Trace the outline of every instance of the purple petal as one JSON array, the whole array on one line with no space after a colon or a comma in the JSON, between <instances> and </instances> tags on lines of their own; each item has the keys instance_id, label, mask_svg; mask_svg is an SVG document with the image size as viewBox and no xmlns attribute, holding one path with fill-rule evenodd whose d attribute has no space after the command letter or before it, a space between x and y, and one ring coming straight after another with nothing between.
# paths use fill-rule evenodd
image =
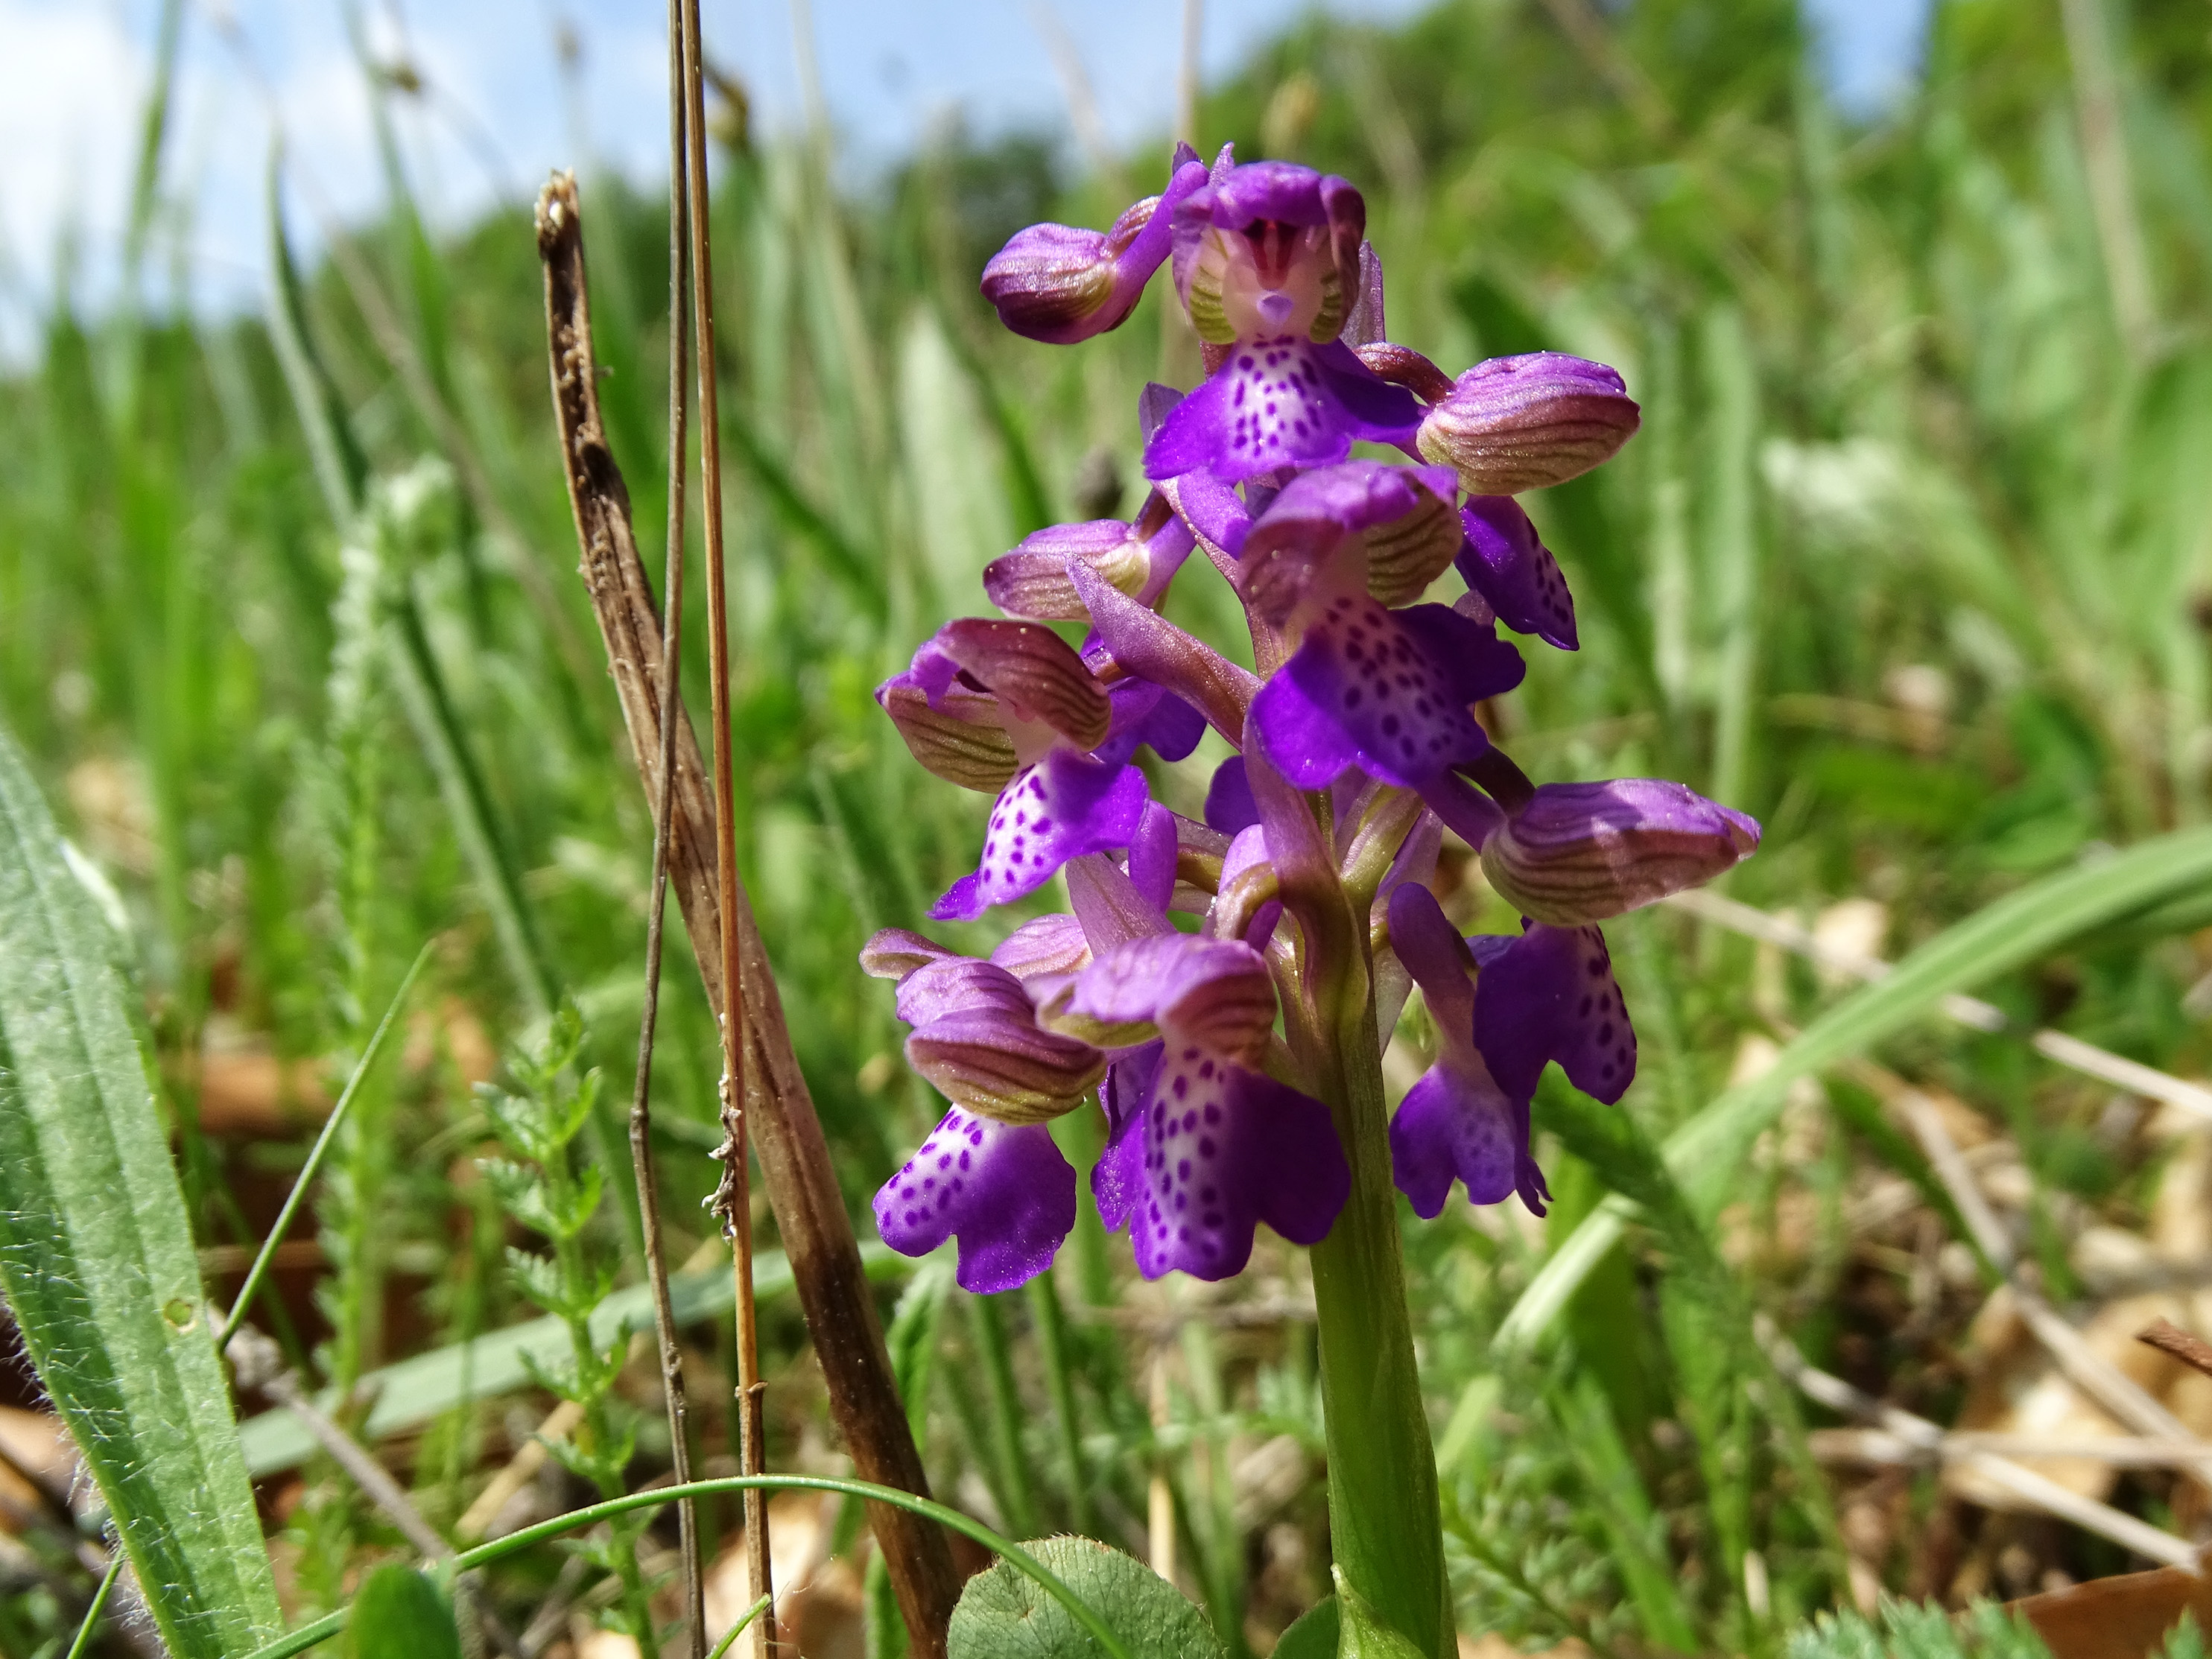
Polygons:
<instances>
[{"instance_id":1,"label":"purple petal","mask_svg":"<svg viewBox=\"0 0 2212 1659\"><path fill-rule=\"evenodd\" d=\"M913 757L934 775L980 793L997 793L1019 767L1012 741L1005 728L995 697L950 679L957 671L946 661L947 681L933 694L924 679L910 670L885 681L876 690L877 701L890 718Z\"/></svg>"},{"instance_id":2,"label":"purple petal","mask_svg":"<svg viewBox=\"0 0 2212 1659\"><path fill-rule=\"evenodd\" d=\"M1637 1042L1601 932L1595 927L1562 928L1535 923L1483 965L1475 994L1473 1036L1499 1087L1518 1100L1530 1099L1547 1061L1557 1060L1576 1087L1607 1104L1619 1101L1634 1077Z\"/></svg>"},{"instance_id":3,"label":"purple petal","mask_svg":"<svg viewBox=\"0 0 2212 1659\"><path fill-rule=\"evenodd\" d=\"M1192 706L1233 744L1241 744L1245 720L1259 683L1255 676L1224 658L1210 647L1105 583L1101 578L1079 563L1069 572L1116 665L1128 673L1168 689Z\"/></svg>"},{"instance_id":4,"label":"purple petal","mask_svg":"<svg viewBox=\"0 0 2212 1659\"><path fill-rule=\"evenodd\" d=\"M1455 561L1462 575L1510 628L1540 636L1562 650L1578 648L1573 601L1553 555L1542 544L1533 523L1512 496L1492 495L1474 497L1461 511L1466 538Z\"/></svg>"},{"instance_id":5,"label":"purple petal","mask_svg":"<svg viewBox=\"0 0 2212 1659\"><path fill-rule=\"evenodd\" d=\"M1015 1018L1024 1024L1034 1024L1030 1002L1019 981L1002 967L988 961L950 955L908 974L899 983L895 1000L898 1018L917 1027L957 1012L970 1009L990 1009Z\"/></svg>"},{"instance_id":6,"label":"purple petal","mask_svg":"<svg viewBox=\"0 0 2212 1659\"><path fill-rule=\"evenodd\" d=\"M1139 407L1141 435L1148 441L1185 394L1179 389L1156 382L1149 382L1140 393Z\"/></svg>"},{"instance_id":7,"label":"purple petal","mask_svg":"<svg viewBox=\"0 0 2212 1659\"><path fill-rule=\"evenodd\" d=\"M1079 1039L1039 1029L1029 1018L1015 1018L1000 1010L977 1008L949 1014L917 1029L907 1040L903 1051L912 1068L954 1103L999 1123L1040 1123L1073 1109L1103 1075L1105 1054Z\"/></svg>"},{"instance_id":8,"label":"purple petal","mask_svg":"<svg viewBox=\"0 0 2212 1659\"><path fill-rule=\"evenodd\" d=\"M1534 920L1566 927L1602 920L1712 878L1756 851L1761 834L1757 822L1669 780L1628 779L1596 783L1544 785L1482 846L1485 873L1502 896Z\"/></svg>"},{"instance_id":9,"label":"purple petal","mask_svg":"<svg viewBox=\"0 0 2212 1659\"><path fill-rule=\"evenodd\" d=\"M1392 894L1389 912L1392 948L1419 988L1449 1047L1455 1038L1462 1047L1471 1041L1474 987L1469 974L1473 964L1466 943L1445 916L1431 892L1425 886L1408 883Z\"/></svg>"},{"instance_id":10,"label":"purple petal","mask_svg":"<svg viewBox=\"0 0 2212 1659\"><path fill-rule=\"evenodd\" d=\"M1261 690L1253 704L1251 723L1261 748L1295 787L1303 790L1327 787L1341 771L1358 763L1361 757L1356 742L1348 735L1333 707L1310 696L1286 670L1279 670Z\"/></svg>"},{"instance_id":11,"label":"purple petal","mask_svg":"<svg viewBox=\"0 0 2212 1659\"><path fill-rule=\"evenodd\" d=\"M874 978L902 979L927 964L951 958L954 952L917 933L901 928L884 928L872 937L859 957L865 973Z\"/></svg>"},{"instance_id":12,"label":"purple petal","mask_svg":"<svg viewBox=\"0 0 2212 1659\"><path fill-rule=\"evenodd\" d=\"M1066 886L1073 908L1094 951L1103 953L1132 939L1175 932L1164 911L1139 893L1123 870L1101 854L1070 860L1065 869Z\"/></svg>"},{"instance_id":13,"label":"purple petal","mask_svg":"<svg viewBox=\"0 0 2212 1659\"><path fill-rule=\"evenodd\" d=\"M1342 419L1352 437L1382 444L1399 445L1411 441L1420 424L1422 408L1409 391L1384 381L1363 362L1357 354L1340 340L1315 348L1315 358L1325 383L1343 411Z\"/></svg>"},{"instance_id":14,"label":"purple petal","mask_svg":"<svg viewBox=\"0 0 2212 1659\"><path fill-rule=\"evenodd\" d=\"M1450 562L1464 538L1453 508L1458 488L1449 468L1399 466L1355 459L1301 473L1270 502L1243 543L1237 580L1240 592L1264 620L1280 627L1291 617L1316 574L1328 566L1346 537L1360 536L1366 553L1370 589L1387 606L1415 599Z\"/></svg>"},{"instance_id":15,"label":"purple petal","mask_svg":"<svg viewBox=\"0 0 2212 1659\"><path fill-rule=\"evenodd\" d=\"M1169 491L1180 518L1192 532L1232 557L1238 555L1252 524L1251 514L1232 488L1209 471L1201 468L1162 482L1162 487Z\"/></svg>"},{"instance_id":16,"label":"purple petal","mask_svg":"<svg viewBox=\"0 0 2212 1659\"><path fill-rule=\"evenodd\" d=\"M1382 343L1386 338L1383 273L1380 260L1367 240L1359 243L1356 295L1340 337L1352 349Z\"/></svg>"},{"instance_id":17,"label":"purple petal","mask_svg":"<svg viewBox=\"0 0 2212 1659\"><path fill-rule=\"evenodd\" d=\"M1465 1182L1470 1200L1480 1205L1499 1202L1521 1187L1523 1164L1534 1168L1528 1152L1528 1109L1508 1097L1483 1070L1478 1059L1470 1069L1440 1064L1429 1069L1407 1093L1392 1121L1389 1134L1395 1183L1420 1217L1431 1219L1442 1212L1455 1179ZM1530 1207L1541 1215L1540 1203Z\"/></svg>"},{"instance_id":18,"label":"purple petal","mask_svg":"<svg viewBox=\"0 0 2212 1659\"><path fill-rule=\"evenodd\" d=\"M1200 1279L1218 1280L1241 1271L1249 1258L1255 1224L1263 1220L1293 1243L1312 1244L1326 1236L1349 1192L1349 1171L1326 1106L1263 1075L1219 1061L1194 1045L1171 1045L1163 1056L1141 1115L1143 1197L1129 1216L1138 1268L1149 1279L1178 1269Z\"/></svg>"},{"instance_id":19,"label":"purple petal","mask_svg":"<svg viewBox=\"0 0 2212 1659\"><path fill-rule=\"evenodd\" d=\"M988 690L1017 720L1042 720L1080 751L1093 750L1104 741L1110 729L1112 711L1109 696L1079 655L1051 629L1038 623L981 618L960 618L943 625L933 640L938 649L967 675Z\"/></svg>"},{"instance_id":20,"label":"purple petal","mask_svg":"<svg viewBox=\"0 0 2212 1659\"><path fill-rule=\"evenodd\" d=\"M1150 746L1163 762L1175 763L1186 758L1204 736L1206 723L1203 716L1181 698L1164 688L1133 677L1114 684L1109 693L1113 705L1112 736L1094 754L1100 760L1126 760L1139 745Z\"/></svg>"},{"instance_id":21,"label":"purple petal","mask_svg":"<svg viewBox=\"0 0 2212 1659\"><path fill-rule=\"evenodd\" d=\"M1156 1038L1110 1064L1099 1094L1108 1122L1108 1144L1091 1171L1091 1188L1103 1225L1109 1232L1120 1231L1144 1194L1142 1109L1164 1054L1164 1043Z\"/></svg>"},{"instance_id":22,"label":"purple petal","mask_svg":"<svg viewBox=\"0 0 2212 1659\"><path fill-rule=\"evenodd\" d=\"M1026 337L1055 344L1078 342L1116 327L1130 315L1151 276L1170 252L1176 208L1184 198L1207 183L1208 171L1194 159L1177 165L1164 194L1135 204L1106 234L1051 223L1032 226L1017 234L985 267L980 288L1007 328Z\"/></svg>"},{"instance_id":23,"label":"purple petal","mask_svg":"<svg viewBox=\"0 0 2212 1659\"><path fill-rule=\"evenodd\" d=\"M957 1283L970 1292L990 1293L1015 1288L1045 1270L1075 1221L1076 1176L1042 1124L1012 1127L954 1109L946 1115L912 1159L875 1194L874 1208L879 1236L887 1245L907 1256L925 1256L951 1237L959 1237Z\"/></svg>"},{"instance_id":24,"label":"purple petal","mask_svg":"<svg viewBox=\"0 0 2212 1659\"><path fill-rule=\"evenodd\" d=\"M1411 435L1419 419L1419 405L1408 393L1379 380L1341 343L1318 345L1292 335L1239 341L1224 364L1174 410L1146 447L1146 475L1158 480L1207 469L1224 483L1235 483L1282 465L1316 466L1341 461L1355 437L1391 443Z\"/></svg>"},{"instance_id":25,"label":"purple petal","mask_svg":"<svg viewBox=\"0 0 2212 1659\"><path fill-rule=\"evenodd\" d=\"M1517 652L1443 606L1428 605L1393 612L1364 596L1340 595L1308 629L1298 648L1255 701L1254 716L1270 760L1301 788L1322 787L1350 763L1388 784L1418 788L1451 769L1480 757L1489 739L1469 712L1469 703L1510 688L1522 672Z\"/></svg>"},{"instance_id":26,"label":"purple petal","mask_svg":"<svg viewBox=\"0 0 2212 1659\"><path fill-rule=\"evenodd\" d=\"M1273 863L1266 830L1255 818L1255 822L1237 833L1224 854L1218 888L1218 895L1226 895L1246 870ZM1230 918L1217 909L1212 928L1220 938L1240 938L1255 951L1264 952L1279 921L1283 908L1279 899L1270 899L1254 910L1239 932Z\"/></svg>"},{"instance_id":27,"label":"purple petal","mask_svg":"<svg viewBox=\"0 0 2212 1659\"><path fill-rule=\"evenodd\" d=\"M1016 548L985 566L983 586L991 602L1011 617L1044 620L1084 620L1088 617L1067 574L1068 560L1079 557L1122 592L1133 594L1144 588L1151 570L1146 545L1136 537L1133 526L1116 519L1048 526L1027 537Z\"/></svg>"},{"instance_id":28,"label":"purple petal","mask_svg":"<svg viewBox=\"0 0 2212 1659\"><path fill-rule=\"evenodd\" d=\"M1026 921L991 952L990 961L1024 981L1039 975L1073 972L1086 964L1091 957L1089 943L1076 917L1057 912Z\"/></svg>"},{"instance_id":29,"label":"purple petal","mask_svg":"<svg viewBox=\"0 0 2212 1659\"><path fill-rule=\"evenodd\" d=\"M1259 814L1246 774L1243 757L1240 755L1229 757L1214 771L1204 806L1205 822L1216 830L1232 836L1259 822Z\"/></svg>"},{"instance_id":30,"label":"purple petal","mask_svg":"<svg viewBox=\"0 0 2212 1659\"><path fill-rule=\"evenodd\" d=\"M1102 952L1054 996L1036 1016L1041 1024L1101 1047L1127 1047L1164 1035L1177 1045L1195 1044L1214 1059L1255 1063L1264 1056L1277 1012L1274 989L1263 959L1244 944L1171 932L1133 940Z\"/></svg>"},{"instance_id":31,"label":"purple petal","mask_svg":"<svg viewBox=\"0 0 2212 1659\"><path fill-rule=\"evenodd\" d=\"M1136 836L1128 850L1127 873L1136 889L1162 910L1168 909L1174 893L1177 848L1174 814L1158 804L1148 802Z\"/></svg>"},{"instance_id":32,"label":"purple petal","mask_svg":"<svg viewBox=\"0 0 2212 1659\"><path fill-rule=\"evenodd\" d=\"M978 870L954 884L929 912L936 921L973 921L988 907L1019 899L1044 884L1069 858L1129 845L1150 796L1143 775L1136 768L1103 766L1064 749L1055 749L1041 762L1021 771L1000 794L992 813Z\"/></svg>"}]
</instances>

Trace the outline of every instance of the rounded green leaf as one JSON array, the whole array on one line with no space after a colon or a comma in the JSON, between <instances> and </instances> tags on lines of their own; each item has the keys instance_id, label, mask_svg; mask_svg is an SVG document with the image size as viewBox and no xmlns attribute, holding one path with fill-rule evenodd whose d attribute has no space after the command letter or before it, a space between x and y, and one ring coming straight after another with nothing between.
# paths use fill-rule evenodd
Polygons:
<instances>
[{"instance_id":1,"label":"rounded green leaf","mask_svg":"<svg viewBox=\"0 0 2212 1659\"><path fill-rule=\"evenodd\" d=\"M1220 1659L1224 1650L1199 1609L1143 1563L1096 1540L1060 1535L1024 1545L1038 1561L1103 1618L1133 1654L1150 1659ZM1003 1560L969 1582L950 1623L947 1649L952 1659L1087 1659L1102 1652L1099 1645L1040 1584Z\"/></svg>"}]
</instances>

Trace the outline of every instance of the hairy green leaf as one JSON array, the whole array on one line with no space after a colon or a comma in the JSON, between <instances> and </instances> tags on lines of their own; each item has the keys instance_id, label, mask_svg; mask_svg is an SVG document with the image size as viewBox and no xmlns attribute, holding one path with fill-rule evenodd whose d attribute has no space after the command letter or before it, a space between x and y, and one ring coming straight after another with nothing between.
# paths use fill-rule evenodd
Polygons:
<instances>
[{"instance_id":1,"label":"hairy green leaf","mask_svg":"<svg viewBox=\"0 0 2212 1659\"><path fill-rule=\"evenodd\" d=\"M126 987L111 963L112 939L97 902L65 862L59 834L10 737L0 730L0 1280L32 1361L105 1498L166 1644L180 1659L250 1652L283 1628L179 1185L131 1024Z\"/></svg>"},{"instance_id":2,"label":"hairy green leaf","mask_svg":"<svg viewBox=\"0 0 2212 1659\"><path fill-rule=\"evenodd\" d=\"M1109 1625L1133 1654L1188 1659L1220 1659L1224 1650L1199 1609L1142 1562L1091 1538L1060 1535L1029 1543L1024 1547ZM1099 1644L1036 1582L1004 1561L969 1581L948 1627L948 1650L952 1659L1075 1659L1099 1653Z\"/></svg>"}]
</instances>

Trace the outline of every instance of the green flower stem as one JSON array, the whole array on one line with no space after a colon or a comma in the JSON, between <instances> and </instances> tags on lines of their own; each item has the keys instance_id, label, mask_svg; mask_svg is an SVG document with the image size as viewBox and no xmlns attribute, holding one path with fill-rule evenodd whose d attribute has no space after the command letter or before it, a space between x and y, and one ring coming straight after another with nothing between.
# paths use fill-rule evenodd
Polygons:
<instances>
[{"instance_id":1,"label":"green flower stem","mask_svg":"<svg viewBox=\"0 0 2212 1659\"><path fill-rule=\"evenodd\" d=\"M1356 994L1342 994L1320 1042L1302 1044L1315 1084L1331 1110L1351 1168L1351 1194L1328 1237L1311 1249L1326 1421L1331 1545L1335 1564L1356 1591L1424 1653L1446 1659L1455 1650L1445 1571L1434 1455L1416 1367L1387 1135L1387 1110L1370 981L1360 974Z\"/></svg>"}]
</instances>

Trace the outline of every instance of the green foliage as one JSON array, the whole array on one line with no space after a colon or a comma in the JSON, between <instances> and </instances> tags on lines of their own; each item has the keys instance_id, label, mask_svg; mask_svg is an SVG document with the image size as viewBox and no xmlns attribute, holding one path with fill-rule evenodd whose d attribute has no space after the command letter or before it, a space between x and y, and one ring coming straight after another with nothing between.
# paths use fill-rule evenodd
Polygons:
<instances>
[{"instance_id":1,"label":"green foliage","mask_svg":"<svg viewBox=\"0 0 2212 1659\"><path fill-rule=\"evenodd\" d=\"M184 1206L134 1031L126 985L113 966L114 939L97 900L81 878L11 737L0 727L0 1167L8 1172L0 1215L0 1283L38 1376L82 1452L167 1647L181 1659L215 1659L255 1647L282 1627L276 1592L242 1460Z\"/></svg>"},{"instance_id":2,"label":"green foliage","mask_svg":"<svg viewBox=\"0 0 2212 1659\"><path fill-rule=\"evenodd\" d=\"M1853 1611L1822 1616L1791 1635L1787 1649L1788 1659L2048 1659L2049 1651L2027 1621L1986 1601L1959 1619L1934 1606L1886 1599L1877 1619L1871 1620Z\"/></svg>"},{"instance_id":3,"label":"green foliage","mask_svg":"<svg viewBox=\"0 0 2212 1659\"><path fill-rule=\"evenodd\" d=\"M586 1236L605 1190L598 1164L576 1165L574 1144L592 1122L601 1076L575 1072L586 1034L581 1017L571 1005L556 1009L539 1044L507 1057L517 1091L482 1084L477 1094L492 1127L514 1161L485 1158L479 1165L501 1205L516 1222L549 1241L550 1254L509 1246L507 1261L515 1285L529 1299L560 1321L569 1337L566 1367L549 1365L526 1347L517 1357L535 1385L581 1407L581 1421L574 1434L543 1443L562 1468L611 1499L622 1494L638 1436L635 1415L614 1391L629 1349L629 1332L620 1323L605 1338L594 1333L592 1316L614 1289L615 1265ZM612 1520L605 1534L571 1545L576 1553L618 1581L621 1597L612 1621L647 1650L655 1643L654 1623L636 1549L650 1516L640 1512Z\"/></svg>"},{"instance_id":4,"label":"green foliage","mask_svg":"<svg viewBox=\"0 0 2212 1659\"><path fill-rule=\"evenodd\" d=\"M350 1659L461 1659L462 1650L452 1607L442 1589L422 1572L404 1565L387 1564L370 1570L354 1596L345 1642Z\"/></svg>"},{"instance_id":5,"label":"green foliage","mask_svg":"<svg viewBox=\"0 0 2212 1659\"><path fill-rule=\"evenodd\" d=\"M1276 1659L1338 1659L1341 1614L1335 1596L1330 1595L1304 1613L1281 1633L1273 1651Z\"/></svg>"},{"instance_id":6,"label":"green foliage","mask_svg":"<svg viewBox=\"0 0 2212 1659\"><path fill-rule=\"evenodd\" d=\"M1340 1570L1334 1573L1339 1631L1338 1659L1425 1659L1420 1648L1381 1617L1376 1609L1354 1590Z\"/></svg>"},{"instance_id":7,"label":"green foliage","mask_svg":"<svg viewBox=\"0 0 2212 1659\"><path fill-rule=\"evenodd\" d=\"M1025 1545L1040 1564L1101 1616L1133 1656L1174 1655L1179 1659L1221 1659L1224 1649L1200 1611L1143 1563L1092 1539L1060 1535ZM1066 1607L1031 1578L1005 1561L969 1580L951 1619L947 1649L953 1659L1079 1659L1101 1652L1096 1638L1079 1626Z\"/></svg>"}]
</instances>

